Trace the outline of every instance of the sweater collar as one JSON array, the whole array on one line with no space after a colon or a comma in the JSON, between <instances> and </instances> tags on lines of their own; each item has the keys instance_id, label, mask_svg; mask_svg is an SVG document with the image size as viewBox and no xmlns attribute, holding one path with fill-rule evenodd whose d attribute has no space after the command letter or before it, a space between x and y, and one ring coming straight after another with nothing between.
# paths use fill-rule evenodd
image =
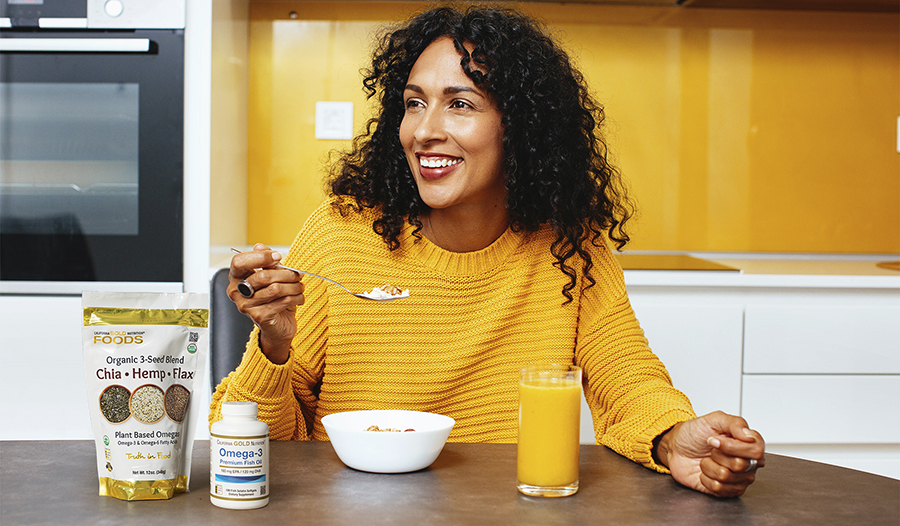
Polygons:
<instances>
[{"instance_id":1,"label":"sweater collar","mask_svg":"<svg viewBox=\"0 0 900 526\"><path fill-rule=\"evenodd\" d=\"M436 245L423 236L419 240L411 234L415 228L411 225L406 224L401 235L401 245L408 256L426 266L444 274L461 276L481 274L499 266L520 247L524 247L529 234L525 231L517 232L508 227L502 235L490 245L482 250L461 253L448 251Z\"/></svg>"}]
</instances>

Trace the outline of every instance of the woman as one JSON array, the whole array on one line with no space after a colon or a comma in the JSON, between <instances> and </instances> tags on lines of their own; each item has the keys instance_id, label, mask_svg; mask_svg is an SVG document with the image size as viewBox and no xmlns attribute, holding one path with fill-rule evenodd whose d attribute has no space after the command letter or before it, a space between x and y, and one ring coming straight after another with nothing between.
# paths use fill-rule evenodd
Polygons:
<instances>
[{"instance_id":1,"label":"woman","mask_svg":"<svg viewBox=\"0 0 900 526\"><path fill-rule=\"evenodd\" d=\"M275 439L327 439L320 418L333 412L377 408L410 409L443 413L457 419L450 441L516 441L518 369L531 362L573 362L584 369L585 391L598 442L650 468L671 473L681 484L719 496L741 495L764 463L764 440L740 418L717 412L697 419L686 396L672 387L667 371L650 350L628 301L621 271L606 245L607 237L620 248L629 240L624 228L632 211L615 170L607 164L598 127L604 116L566 56L535 22L513 11L492 8L436 9L424 13L384 36L364 83L371 97L377 96L382 110L337 166L331 182L332 197L309 218L282 263L330 277L359 292L387 282L410 290L411 298L384 304L360 300L318 280L301 281L294 272L273 268L283 257L262 244L232 259L228 296L257 324L240 367L221 383L214 396L210 421L219 420L222 401L253 400ZM249 299L236 291L243 280L255 291Z\"/></svg>"}]
</instances>

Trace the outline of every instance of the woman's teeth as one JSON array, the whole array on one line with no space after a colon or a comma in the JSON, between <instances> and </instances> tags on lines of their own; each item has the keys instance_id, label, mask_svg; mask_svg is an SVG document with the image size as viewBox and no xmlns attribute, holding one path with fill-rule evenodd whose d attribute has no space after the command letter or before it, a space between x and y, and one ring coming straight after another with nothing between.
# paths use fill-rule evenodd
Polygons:
<instances>
[{"instance_id":1,"label":"woman's teeth","mask_svg":"<svg viewBox=\"0 0 900 526\"><path fill-rule=\"evenodd\" d=\"M459 163L463 160L459 159L450 159L446 158L434 159L420 158L420 165L427 168L437 168L451 166Z\"/></svg>"}]
</instances>

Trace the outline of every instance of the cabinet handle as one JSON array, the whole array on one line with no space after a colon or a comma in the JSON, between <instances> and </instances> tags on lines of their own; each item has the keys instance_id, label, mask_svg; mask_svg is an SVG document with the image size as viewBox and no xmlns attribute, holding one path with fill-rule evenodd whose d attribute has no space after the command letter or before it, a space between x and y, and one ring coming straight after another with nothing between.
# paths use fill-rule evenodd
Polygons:
<instances>
[{"instance_id":1,"label":"cabinet handle","mask_svg":"<svg viewBox=\"0 0 900 526\"><path fill-rule=\"evenodd\" d=\"M150 39L133 39L67 38L0 38L0 52L126 52L141 53L148 52L150 48Z\"/></svg>"}]
</instances>

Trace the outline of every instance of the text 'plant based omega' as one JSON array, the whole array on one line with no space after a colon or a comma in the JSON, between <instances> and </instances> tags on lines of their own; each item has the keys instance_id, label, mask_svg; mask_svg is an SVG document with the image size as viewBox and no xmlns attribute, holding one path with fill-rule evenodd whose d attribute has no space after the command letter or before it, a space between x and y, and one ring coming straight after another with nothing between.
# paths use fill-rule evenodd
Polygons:
<instances>
[{"instance_id":1,"label":"text 'plant based omega'","mask_svg":"<svg viewBox=\"0 0 900 526\"><path fill-rule=\"evenodd\" d=\"M210 425L210 500L216 506L233 509L250 509L263 507L268 504L269 494L268 460L269 438L268 424L257 420L258 409L256 402L227 402L222 404L223 419Z\"/></svg>"}]
</instances>

